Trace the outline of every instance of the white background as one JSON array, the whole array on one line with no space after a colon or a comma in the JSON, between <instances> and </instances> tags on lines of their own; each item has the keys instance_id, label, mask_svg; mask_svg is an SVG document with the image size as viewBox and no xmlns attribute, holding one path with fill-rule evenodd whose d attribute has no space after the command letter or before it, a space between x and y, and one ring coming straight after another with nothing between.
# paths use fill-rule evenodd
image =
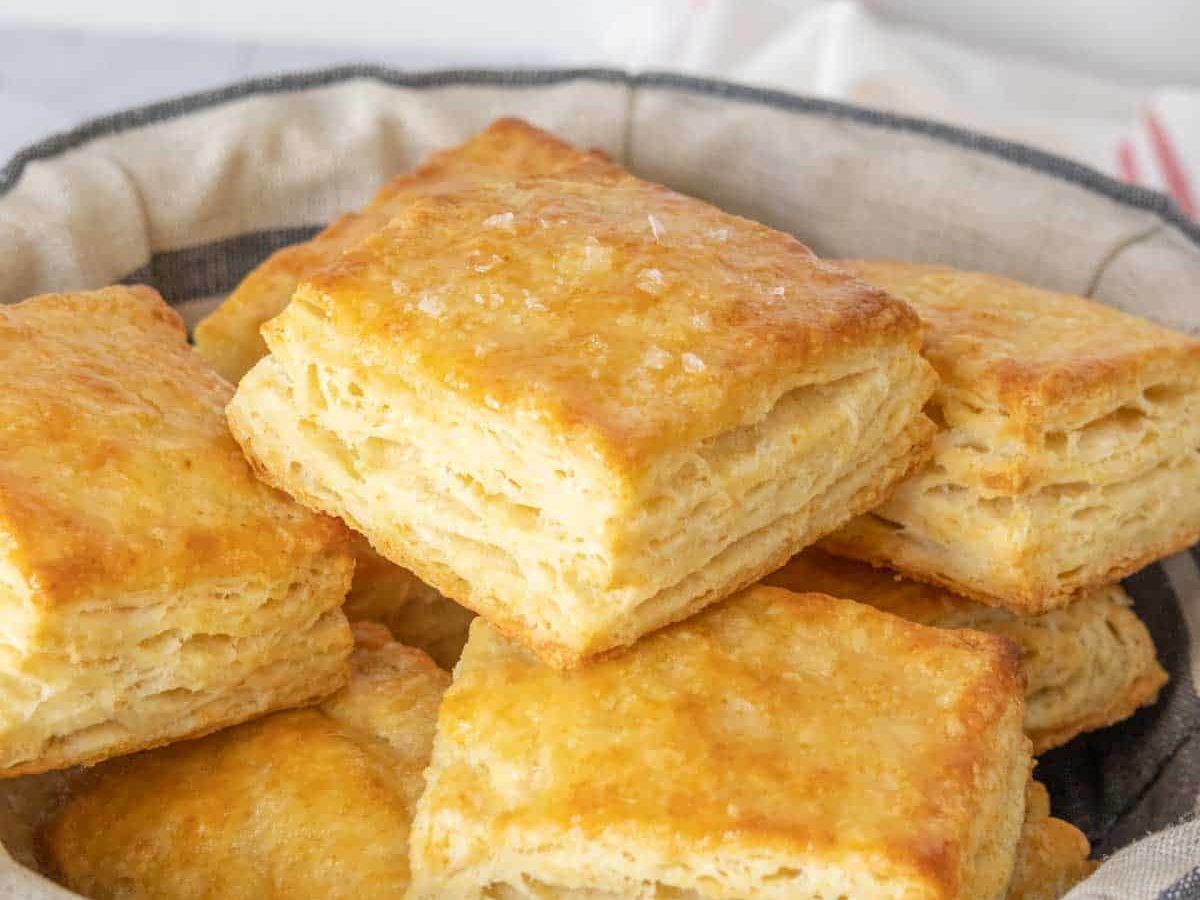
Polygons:
<instances>
[{"instance_id":1,"label":"white background","mask_svg":"<svg viewBox=\"0 0 1200 900\"><path fill-rule=\"evenodd\" d=\"M1152 115L1170 135L1177 169L1192 175L1189 210L1200 210L1200 0L593 0L566 2L547 0L318 0L0 0L0 162L22 146L93 116L250 77L352 62L374 62L405 69L475 66L607 65L631 69L673 69L869 105L941 120L1044 147L1122 177L1117 153L1133 158L1139 184L1170 189L1145 124Z\"/></svg>"},{"instance_id":2,"label":"white background","mask_svg":"<svg viewBox=\"0 0 1200 900\"><path fill-rule=\"evenodd\" d=\"M173 35L221 35L260 41L384 46L418 50L456 62L601 62L614 53L602 44L605 33L629 7L654 5L605 0L558 2L551 0L320 0L187 0L3 0L0 4L0 21L121 29ZM1200 83L1200 59L1195 40L1200 37L1200 4L1194 0L869 0L863 5L886 16L990 48L1021 52L1122 77L1158 81ZM816 5L812 2L779 0L768 5L793 9ZM744 5L751 10L764 4L751 1Z\"/></svg>"}]
</instances>

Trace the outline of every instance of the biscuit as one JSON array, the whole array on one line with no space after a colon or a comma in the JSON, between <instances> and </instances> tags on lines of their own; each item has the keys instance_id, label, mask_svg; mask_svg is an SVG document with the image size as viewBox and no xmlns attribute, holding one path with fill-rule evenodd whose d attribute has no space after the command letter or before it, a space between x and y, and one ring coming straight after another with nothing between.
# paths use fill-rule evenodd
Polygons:
<instances>
[{"instance_id":1,"label":"biscuit","mask_svg":"<svg viewBox=\"0 0 1200 900\"><path fill-rule=\"evenodd\" d=\"M452 669L464 646L474 613L446 598L407 570L393 564L377 554L362 536L355 535L352 544L356 561L354 579L344 607L345 614L351 622L367 620L378 622L387 627L397 642L426 651L439 666L447 670Z\"/></svg>"},{"instance_id":2,"label":"biscuit","mask_svg":"<svg viewBox=\"0 0 1200 900\"><path fill-rule=\"evenodd\" d=\"M439 712L433 756L411 835L412 900L563 897L796 898L1000 898L1010 879L1022 824L1030 765L1029 742L1022 732L1022 691L1015 647L992 634L927 628L846 600L757 586L607 658L568 672L553 671L481 618L477 620Z\"/></svg>"},{"instance_id":3,"label":"biscuit","mask_svg":"<svg viewBox=\"0 0 1200 900\"><path fill-rule=\"evenodd\" d=\"M888 501L828 539L829 550L883 565L991 604L1031 615L1064 605L1084 591L1110 584L1156 559L1187 547L1200 537L1200 340L1079 297L1038 289L992 275L886 261L848 261L839 265L911 303L925 323L925 353L941 377L929 414L942 424L930 465L899 488Z\"/></svg>"},{"instance_id":4,"label":"biscuit","mask_svg":"<svg viewBox=\"0 0 1200 900\"><path fill-rule=\"evenodd\" d=\"M110 762L98 768L46 827L41 842L49 871L69 888L92 898L259 898L401 897L409 878L407 843L415 802L423 788L439 700L450 679L423 652L391 642L385 629L355 627L359 640L349 684L318 707L283 712L203 738Z\"/></svg>"},{"instance_id":5,"label":"biscuit","mask_svg":"<svg viewBox=\"0 0 1200 900\"><path fill-rule=\"evenodd\" d=\"M230 426L262 477L307 504L342 518L384 555L560 666L571 666L690 614L781 566L791 554L884 499L892 485L923 460L932 425L919 411L933 390L934 373L919 355L919 322L907 306L825 264L793 238L633 177L617 180L528 179L416 200L390 226L302 285L287 310L263 329L271 353L244 378L229 408Z\"/></svg>"},{"instance_id":6,"label":"biscuit","mask_svg":"<svg viewBox=\"0 0 1200 900\"><path fill-rule=\"evenodd\" d=\"M1074 826L1062 820L1050 817L1048 796L1043 784L1031 780L1026 793L1026 820L1022 829L1013 876L1005 900L1059 900L1075 885L1091 874L1098 865L1088 859L1090 848L1086 837Z\"/></svg>"},{"instance_id":7,"label":"biscuit","mask_svg":"<svg viewBox=\"0 0 1200 900\"><path fill-rule=\"evenodd\" d=\"M343 525L305 509L257 480L228 431L223 412L233 389L188 348L180 318L148 287L113 287L101 291L43 296L0 309L0 394L0 594L6 626L0 652L0 777L64 768L212 731L278 708L309 703L337 689L346 678L351 636L341 608L353 567Z\"/></svg>"},{"instance_id":8,"label":"biscuit","mask_svg":"<svg viewBox=\"0 0 1200 900\"><path fill-rule=\"evenodd\" d=\"M414 199L458 184L542 174L569 175L572 171L598 177L624 174L598 152L584 152L520 120L507 118L499 120L461 145L434 154L415 170L390 180L364 209L343 215L311 240L281 249L255 268L220 306L195 331L196 350L225 377L235 383L268 351L258 331L265 322L282 312L302 279L383 227ZM425 650L444 668L452 667L462 649L473 613L441 595L410 572L373 553L365 540L355 546L356 575L344 609L350 620L379 620L393 632L399 642Z\"/></svg>"},{"instance_id":9,"label":"biscuit","mask_svg":"<svg viewBox=\"0 0 1200 900\"><path fill-rule=\"evenodd\" d=\"M342 253L385 226L415 198L444 190L455 184L577 172L598 176L621 173L621 169L597 152L583 152L521 120L502 118L460 146L435 153L413 172L396 177L383 187L365 208L342 216L310 240L278 250L253 270L209 317L195 328L196 349L221 374L235 384L268 351L259 333L261 326L283 310L306 275L338 259Z\"/></svg>"},{"instance_id":10,"label":"biscuit","mask_svg":"<svg viewBox=\"0 0 1200 900\"><path fill-rule=\"evenodd\" d=\"M863 602L881 610L926 625L947 628L969 628L1002 635L1018 645L1026 681L1025 727L1037 755L1084 732L1111 725L1154 701L1168 677L1157 660L1150 635L1131 607L1131 600L1118 584L1089 591L1068 607L1035 616L1022 616L974 602L938 587L912 581L849 559L834 557L814 548L796 556L782 569L764 579L765 583L801 592L819 592Z\"/></svg>"}]
</instances>

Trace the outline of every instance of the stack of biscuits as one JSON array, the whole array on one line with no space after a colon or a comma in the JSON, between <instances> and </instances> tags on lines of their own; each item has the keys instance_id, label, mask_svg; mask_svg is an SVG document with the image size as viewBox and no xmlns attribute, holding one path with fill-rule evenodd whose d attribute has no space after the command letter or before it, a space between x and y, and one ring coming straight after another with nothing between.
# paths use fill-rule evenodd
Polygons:
<instances>
[{"instance_id":1,"label":"stack of biscuits","mask_svg":"<svg viewBox=\"0 0 1200 900\"><path fill-rule=\"evenodd\" d=\"M87 897L104 898L741 898L1056 899L1092 869L1085 836L1051 814L1031 756L1153 702L1166 677L1118 579L1200 537L1200 342L1102 306L985 275L904 263L820 260L794 238L656 185L519 121L505 120L388 184L366 208L268 259L197 329L193 351L175 314L150 289L131 287L40 297L1 310L0 599L7 607L0 670L0 835L12 856Z\"/></svg>"}]
</instances>

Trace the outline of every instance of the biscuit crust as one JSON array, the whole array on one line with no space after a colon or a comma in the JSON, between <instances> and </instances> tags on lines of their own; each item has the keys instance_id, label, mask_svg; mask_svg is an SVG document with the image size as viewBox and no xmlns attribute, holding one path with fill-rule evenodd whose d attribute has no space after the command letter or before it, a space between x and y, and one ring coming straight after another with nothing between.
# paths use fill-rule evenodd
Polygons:
<instances>
[{"instance_id":1,"label":"biscuit crust","mask_svg":"<svg viewBox=\"0 0 1200 900\"><path fill-rule=\"evenodd\" d=\"M254 898L393 897L403 893L409 877L407 842L414 805L423 788L438 702L450 679L422 652L395 644L383 627L358 626L351 682L318 707L275 714L210 736L104 764L89 774L43 831L41 846L49 872L71 889L93 898Z\"/></svg>"},{"instance_id":2,"label":"biscuit crust","mask_svg":"<svg viewBox=\"0 0 1200 900\"><path fill-rule=\"evenodd\" d=\"M930 466L900 487L888 502L830 538L826 547L1016 612L1033 614L1064 606L1083 593L1116 581L1150 562L1196 543L1200 532L1200 340L1079 297L1042 290L988 274L887 261L850 260L839 264L911 303L925 323L925 354L942 379L928 410L940 426Z\"/></svg>"},{"instance_id":3,"label":"biscuit crust","mask_svg":"<svg viewBox=\"0 0 1200 900\"><path fill-rule=\"evenodd\" d=\"M0 530L6 568L29 587L28 600L42 606L65 605L94 597L119 585L122 591L176 590L245 569L285 578L296 557L345 550L346 530L330 518L313 514L258 482L230 435L222 412L234 389L191 352L180 318L149 288L138 286L38 297L0 309L1 390L6 399L0 411Z\"/></svg>"},{"instance_id":4,"label":"biscuit crust","mask_svg":"<svg viewBox=\"0 0 1200 900\"><path fill-rule=\"evenodd\" d=\"M284 356L322 322L356 347L361 367L406 380L420 393L444 385L465 403L542 423L551 433L623 468L638 466L666 448L699 441L760 417L791 387L853 373L875 351L920 347L920 324L908 306L820 261L796 239L654 184L628 178L580 180L528 179L424 198L410 203L390 225L303 282L288 309L263 329L273 354Z\"/></svg>"},{"instance_id":5,"label":"biscuit crust","mask_svg":"<svg viewBox=\"0 0 1200 900\"><path fill-rule=\"evenodd\" d=\"M1051 425L1068 429L1111 411L1112 401L1156 383L1161 376L1191 386L1200 375L1200 340L1083 297L1041 289L993 274L889 260L840 260L837 265L911 303L926 327L924 351L946 388L998 406L1013 420L1013 429Z\"/></svg>"},{"instance_id":6,"label":"biscuit crust","mask_svg":"<svg viewBox=\"0 0 1200 900\"><path fill-rule=\"evenodd\" d=\"M1019 647L1026 683L1025 727L1036 755L1062 744L1081 733L1115 724L1141 707L1153 703L1168 677L1158 662L1150 635L1131 607L1131 600L1118 584L1091 591L1066 608L1035 616L1022 616L975 602L938 587L904 579L895 573L849 559L835 557L813 547L794 558L763 581L798 592L813 591L851 599L928 626L982 630L1009 638Z\"/></svg>"},{"instance_id":7,"label":"biscuit crust","mask_svg":"<svg viewBox=\"0 0 1200 900\"><path fill-rule=\"evenodd\" d=\"M328 264L372 234L382 229L414 199L461 185L537 175L568 176L575 172L593 177L619 176L623 171L598 152L584 152L523 121L505 117L461 145L435 153L411 173L400 175L388 182L364 209L343 215L310 240L277 251L253 270L214 312L197 326L195 333L196 349L223 376L235 384L268 351L258 329L283 310L305 276Z\"/></svg>"},{"instance_id":8,"label":"biscuit crust","mask_svg":"<svg viewBox=\"0 0 1200 900\"><path fill-rule=\"evenodd\" d=\"M99 291L38 297L0 310L0 387L6 398L0 413L0 601L5 613L4 680L0 695L0 778L91 762L217 729L278 708L313 702L343 684L351 640L340 608L353 570L343 525L313 513L255 479L222 415L233 389L189 349L179 317L148 287L114 287Z\"/></svg>"},{"instance_id":9,"label":"biscuit crust","mask_svg":"<svg viewBox=\"0 0 1200 900\"><path fill-rule=\"evenodd\" d=\"M441 709L427 790L419 804L411 844L414 897L644 896L649 884L665 895L687 897L1002 897L1013 867L1030 764L1028 741L1021 732L1021 686L1015 650L1006 640L979 632L928 629L849 601L758 586L641 641L623 653L566 674L552 670L478 618Z\"/></svg>"}]
</instances>

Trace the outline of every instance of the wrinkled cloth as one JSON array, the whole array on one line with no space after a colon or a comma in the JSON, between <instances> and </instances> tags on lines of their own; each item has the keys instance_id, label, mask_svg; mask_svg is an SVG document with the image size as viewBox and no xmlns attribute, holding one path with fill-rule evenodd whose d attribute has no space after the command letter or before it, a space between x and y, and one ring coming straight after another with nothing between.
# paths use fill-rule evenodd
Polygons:
<instances>
[{"instance_id":1,"label":"wrinkled cloth","mask_svg":"<svg viewBox=\"0 0 1200 900\"><path fill-rule=\"evenodd\" d=\"M850 0L799 4L782 0L653 0L623 8L601 40L600 57L634 70L667 68L930 118L1036 146L1075 159L1125 181L1167 193L1189 215L1200 213L1200 89L1132 84L1030 59L991 52L888 21Z\"/></svg>"}]
</instances>

